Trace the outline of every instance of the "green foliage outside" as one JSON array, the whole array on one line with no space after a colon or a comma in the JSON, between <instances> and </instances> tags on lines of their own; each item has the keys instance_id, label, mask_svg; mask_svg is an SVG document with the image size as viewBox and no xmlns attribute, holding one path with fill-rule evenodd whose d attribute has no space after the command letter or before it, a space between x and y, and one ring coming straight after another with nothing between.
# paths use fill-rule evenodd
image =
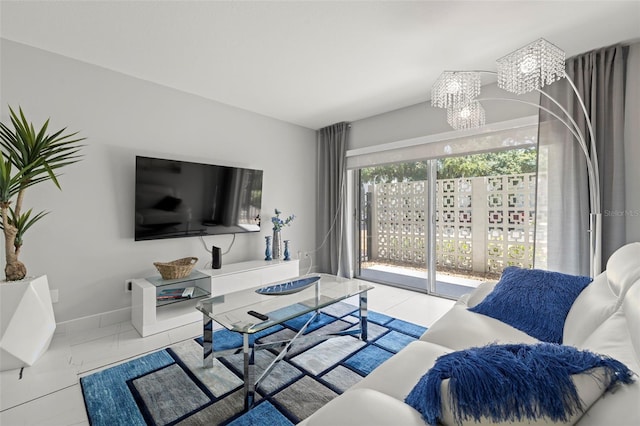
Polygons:
<instances>
[{"instance_id":1,"label":"green foliage outside","mask_svg":"<svg viewBox=\"0 0 640 426\"><path fill-rule=\"evenodd\" d=\"M537 152L535 147L508 150L446 158L437 160L437 179L448 179L464 177L494 176L536 172ZM361 169L361 178L363 183L382 183L427 180L427 162L402 163Z\"/></svg>"}]
</instances>

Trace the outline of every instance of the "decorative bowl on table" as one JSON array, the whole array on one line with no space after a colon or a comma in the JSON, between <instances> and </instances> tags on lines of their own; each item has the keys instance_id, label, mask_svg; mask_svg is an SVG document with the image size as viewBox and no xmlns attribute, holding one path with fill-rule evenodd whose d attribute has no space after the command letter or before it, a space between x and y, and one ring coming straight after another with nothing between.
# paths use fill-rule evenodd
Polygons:
<instances>
[{"instance_id":1,"label":"decorative bowl on table","mask_svg":"<svg viewBox=\"0 0 640 426\"><path fill-rule=\"evenodd\" d=\"M265 295L283 295L295 293L303 290L308 287L315 284L322 277L318 276L311 276L307 277L303 277L293 280L270 285L256 290L257 293Z\"/></svg>"}]
</instances>

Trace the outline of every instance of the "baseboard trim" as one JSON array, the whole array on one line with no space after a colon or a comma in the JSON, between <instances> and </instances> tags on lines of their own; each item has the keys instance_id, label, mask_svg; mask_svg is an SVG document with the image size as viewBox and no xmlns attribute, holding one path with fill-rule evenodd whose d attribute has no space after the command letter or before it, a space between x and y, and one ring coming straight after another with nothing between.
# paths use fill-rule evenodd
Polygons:
<instances>
[{"instance_id":1,"label":"baseboard trim","mask_svg":"<svg viewBox=\"0 0 640 426\"><path fill-rule=\"evenodd\" d=\"M116 324L131 321L131 307L123 308L66 321L60 322L56 324L56 334L65 333L72 331L79 331L93 329L110 326Z\"/></svg>"}]
</instances>

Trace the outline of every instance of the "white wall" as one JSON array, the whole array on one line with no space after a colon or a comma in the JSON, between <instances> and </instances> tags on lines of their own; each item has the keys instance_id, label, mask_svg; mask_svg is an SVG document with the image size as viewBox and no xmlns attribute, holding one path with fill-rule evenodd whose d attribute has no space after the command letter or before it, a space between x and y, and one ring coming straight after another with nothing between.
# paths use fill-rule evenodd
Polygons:
<instances>
[{"instance_id":1,"label":"white wall","mask_svg":"<svg viewBox=\"0 0 640 426\"><path fill-rule=\"evenodd\" d=\"M352 124L348 149L353 149L376 145L424 136L448 132L454 130L447 124L446 109L432 108L429 101L364 119L355 121ZM499 122L537 114L538 109L518 102L510 101L486 101L482 103L485 110L487 123ZM481 98L493 98L502 97L511 98L516 97L500 89L494 83L482 87ZM530 102L538 103L538 94L525 94L518 99Z\"/></svg>"},{"instance_id":2,"label":"white wall","mask_svg":"<svg viewBox=\"0 0 640 426\"><path fill-rule=\"evenodd\" d=\"M8 106L23 108L29 119L39 125L51 116L51 130L65 127L87 138L83 161L67 168L61 179L62 193L51 182L27 190L25 204L35 210L51 210L50 214L27 232L21 258L31 275L48 274L51 289L59 289L59 302L54 307L57 323L110 311L125 310L131 305L130 294L124 292L124 279L156 275L153 261L167 261L192 255L199 257L198 268L210 260L197 237L154 241L133 242L134 178L135 155L139 154L260 169L264 170L263 201L263 230L258 233L238 235L230 253L222 259L224 263L264 258L264 236L271 234L269 223L274 207L281 209L285 215L295 213L297 217L292 226L284 230L284 237L292 240L292 253L315 249L315 135L314 131L147 82L105 69L3 39L1 43L1 120L8 124ZM233 237L229 236L206 237L207 246L216 245L226 250Z\"/></svg>"}]
</instances>

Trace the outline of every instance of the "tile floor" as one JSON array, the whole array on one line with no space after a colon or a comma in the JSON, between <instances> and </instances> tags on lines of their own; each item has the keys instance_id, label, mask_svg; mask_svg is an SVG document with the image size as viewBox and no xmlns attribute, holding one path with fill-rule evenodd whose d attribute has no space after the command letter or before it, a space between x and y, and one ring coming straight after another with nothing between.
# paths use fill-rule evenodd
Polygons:
<instances>
[{"instance_id":1,"label":"tile floor","mask_svg":"<svg viewBox=\"0 0 640 426\"><path fill-rule=\"evenodd\" d=\"M202 323L198 322L144 338L140 337L129 321L102 328L81 331L56 333L48 351L33 367L23 369L21 378L19 369L0 373L0 426L45 425L63 426L72 425L89 425L79 382L79 378L99 370L200 335ZM393 287L375 284L376 289L369 293L369 309L428 327L453 305L453 301Z\"/></svg>"}]
</instances>

